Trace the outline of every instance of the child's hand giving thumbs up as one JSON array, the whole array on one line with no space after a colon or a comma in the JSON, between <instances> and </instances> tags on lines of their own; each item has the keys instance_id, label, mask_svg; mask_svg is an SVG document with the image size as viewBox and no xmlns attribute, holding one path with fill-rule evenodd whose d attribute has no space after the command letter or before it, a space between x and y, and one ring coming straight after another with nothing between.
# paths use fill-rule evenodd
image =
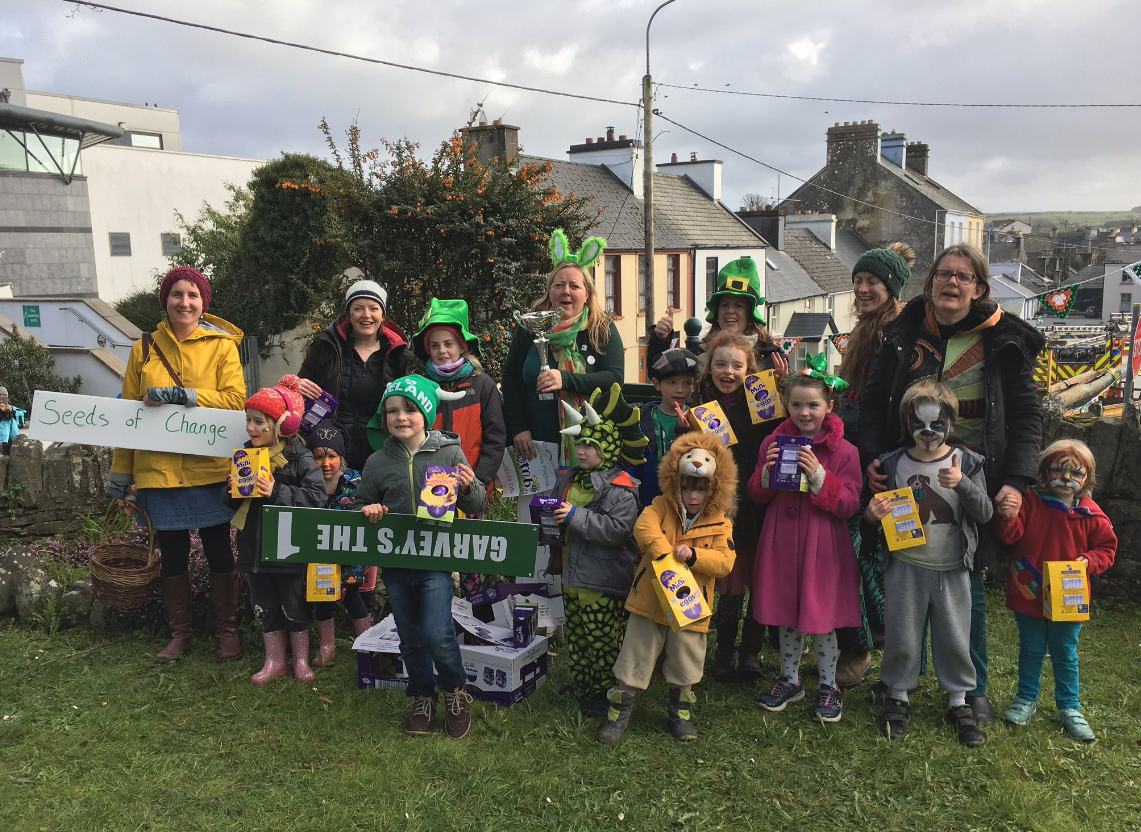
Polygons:
<instances>
[{"instance_id":1,"label":"child's hand giving thumbs up","mask_svg":"<svg viewBox=\"0 0 1141 832\"><path fill-rule=\"evenodd\" d=\"M959 457L952 451L951 460L951 468L939 468L938 479L939 485L944 488L953 489L958 485L962 478L962 473L959 464Z\"/></svg>"}]
</instances>

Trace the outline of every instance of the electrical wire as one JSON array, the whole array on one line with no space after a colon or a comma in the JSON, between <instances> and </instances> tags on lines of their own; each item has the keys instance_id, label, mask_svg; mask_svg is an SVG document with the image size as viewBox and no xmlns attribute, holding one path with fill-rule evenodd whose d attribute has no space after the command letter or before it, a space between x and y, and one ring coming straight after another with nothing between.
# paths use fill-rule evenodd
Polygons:
<instances>
[{"instance_id":1,"label":"electrical wire","mask_svg":"<svg viewBox=\"0 0 1141 832\"><path fill-rule=\"evenodd\" d=\"M642 102L626 101L554 90L482 78L405 64L262 36L184 20L82 0L62 0L63 3L169 23L192 28L338 57L459 80L469 81L524 91L603 103L642 108Z\"/></svg>"},{"instance_id":2,"label":"electrical wire","mask_svg":"<svg viewBox=\"0 0 1141 832\"><path fill-rule=\"evenodd\" d=\"M837 103L852 103L897 106L968 108L1055 109L1108 108L1141 108L1141 104L1133 103L1050 103L1043 104L1031 103L984 103L899 101L826 97L754 92L680 85L655 82L655 86L699 92L790 100L798 100Z\"/></svg>"}]
</instances>

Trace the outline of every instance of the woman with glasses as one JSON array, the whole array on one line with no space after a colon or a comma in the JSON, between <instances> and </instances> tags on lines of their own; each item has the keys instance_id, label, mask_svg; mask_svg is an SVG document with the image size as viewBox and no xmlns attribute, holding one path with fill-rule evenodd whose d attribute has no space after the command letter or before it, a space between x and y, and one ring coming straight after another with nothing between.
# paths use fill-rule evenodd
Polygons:
<instances>
[{"instance_id":1,"label":"woman with glasses","mask_svg":"<svg viewBox=\"0 0 1141 832\"><path fill-rule=\"evenodd\" d=\"M985 456L987 488L998 514L1013 516L1021 504L1024 491L1036 480L1043 424L1032 370L1046 339L1031 326L1003 310L990 297L988 262L982 251L969 245L952 245L938 254L924 284L923 294L908 303L898 317L884 328L884 339L861 397L858 446L872 492L885 491L886 477L879 468L878 455L910 443L900 422L900 402L905 389L920 379L933 378L949 386L960 402L954 439ZM971 581L971 654L976 672L976 688L966 697L980 725L993 722L993 709L987 697L987 663L984 580L988 567L1004 563L1003 553L988 524L982 527Z\"/></svg>"}]
</instances>

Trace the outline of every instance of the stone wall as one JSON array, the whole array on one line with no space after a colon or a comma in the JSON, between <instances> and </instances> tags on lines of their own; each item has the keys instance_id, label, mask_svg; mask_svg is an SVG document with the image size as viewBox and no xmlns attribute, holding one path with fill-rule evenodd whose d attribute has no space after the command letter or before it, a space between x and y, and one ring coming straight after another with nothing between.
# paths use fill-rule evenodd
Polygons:
<instances>
[{"instance_id":1,"label":"stone wall","mask_svg":"<svg viewBox=\"0 0 1141 832\"><path fill-rule=\"evenodd\" d=\"M1094 598L1121 600L1141 604L1141 460L1141 431L1136 412L1123 419L1102 419L1087 425L1062 421L1047 414L1045 428L1046 443L1062 438L1078 439L1089 445L1094 454L1097 465L1094 499L1110 518L1120 542L1114 566L1103 576L1094 577L1091 581Z\"/></svg>"},{"instance_id":2,"label":"stone wall","mask_svg":"<svg viewBox=\"0 0 1141 832\"><path fill-rule=\"evenodd\" d=\"M46 451L41 443L22 434L12 441L10 456L0 458L0 483L4 484L0 498L0 537L20 536L39 537L76 531L81 527L83 515L102 516L110 501L105 492L111 463L112 449L77 445L51 447Z\"/></svg>"}]
</instances>

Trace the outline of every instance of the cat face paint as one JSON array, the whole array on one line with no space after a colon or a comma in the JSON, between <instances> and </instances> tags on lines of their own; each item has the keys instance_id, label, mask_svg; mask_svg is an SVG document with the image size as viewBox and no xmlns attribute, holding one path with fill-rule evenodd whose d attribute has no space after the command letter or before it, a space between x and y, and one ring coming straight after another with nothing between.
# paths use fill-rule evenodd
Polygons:
<instances>
[{"instance_id":1,"label":"cat face paint","mask_svg":"<svg viewBox=\"0 0 1141 832\"><path fill-rule=\"evenodd\" d=\"M944 444L949 435L952 423L949 409L929 401L922 401L908 415L908 429L917 448L927 452L932 452Z\"/></svg>"},{"instance_id":2,"label":"cat face paint","mask_svg":"<svg viewBox=\"0 0 1141 832\"><path fill-rule=\"evenodd\" d=\"M1047 484L1051 491L1057 496L1068 501L1084 489L1087 479L1087 471L1080 461L1069 455L1065 455L1050 461L1047 468Z\"/></svg>"}]
</instances>

